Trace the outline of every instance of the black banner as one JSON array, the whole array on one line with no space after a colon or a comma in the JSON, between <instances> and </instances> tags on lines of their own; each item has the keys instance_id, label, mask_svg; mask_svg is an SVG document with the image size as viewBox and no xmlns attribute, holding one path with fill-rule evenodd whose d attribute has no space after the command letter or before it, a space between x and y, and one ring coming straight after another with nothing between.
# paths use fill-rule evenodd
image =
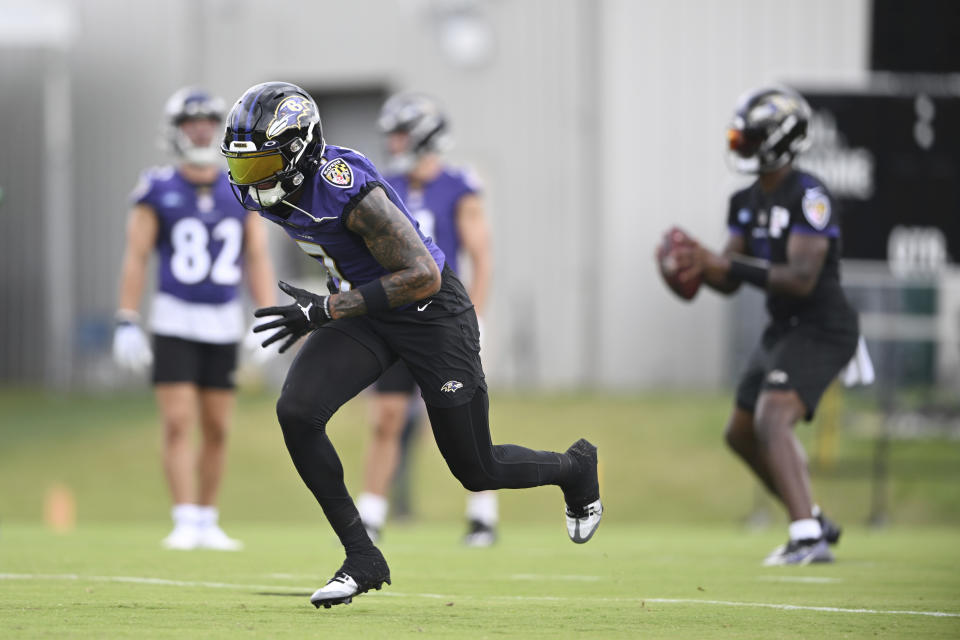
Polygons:
<instances>
[{"instance_id":1,"label":"black banner","mask_svg":"<svg viewBox=\"0 0 960 640\"><path fill-rule=\"evenodd\" d=\"M931 94L923 92L830 92L802 91L815 111L810 134L814 145L797 163L823 179L841 204L844 254L847 258L889 260L893 269L929 271L960 258L960 95Z\"/></svg>"}]
</instances>

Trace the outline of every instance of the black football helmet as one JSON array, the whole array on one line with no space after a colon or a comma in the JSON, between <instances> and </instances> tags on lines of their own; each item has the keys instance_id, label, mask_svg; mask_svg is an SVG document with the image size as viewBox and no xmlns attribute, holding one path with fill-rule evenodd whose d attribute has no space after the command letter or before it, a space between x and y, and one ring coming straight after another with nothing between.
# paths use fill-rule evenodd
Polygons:
<instances>
[{"instance_id":1,"label":"black football helmet","mask_svg":"<svg viewBox=\"0 0 960 640\"><path fill-rule=\"evenodd\" d=\"M384 135L395 133L406 133L410 138L405 152L392 156L389 164L392 171L404 173L412 169L418 158L425 153L446 151L451 145L448 129L448 120L436 101L423 94L407 92L393 95L382 105L378 126Z\"/></svg>"},{"instance_id":2,"label":"black football helmet","mask_svg":"<svg viewBox=\"0 0 960 640\"><path fill-rule=\"evenodd\" d=\"M223 120L224 106L223 100L197 87L188 86L180 89L167 100L165 107L166 142L170 150L179 158L191 164L200 165L216 164L220 157L217 152L218 142L215 137L210 145L196 145L180 127L185 121L193 119L206 119L219 123Z\"/></svg>"},{"instance_id":3,"label":"black football helmet","mask_svg":"<svg viewBox=\"0 0 960 640\"><path fill-rule=\"evenodd\" d=\"M224 136L219 150L227 159L230 181L239 200L247 209L260 210L275 206L301 187L306 179L316 171L325 147L317 105L311 96L298 86L284 82L267 82L250 87L239 99L227 115Z\"/></svg>"},{"instance_id":4,"label":"black football helmet","mask_svg":"<svg viewBox=\"0 0 960 640\"><path fill-rule=\"evenodd\" d=\"M737 170L747 173L765 173L773 171L785 165L810 146L807 133L812 111L805 99L794 90L784 87L769 87L748 92L740 99L727 134L730 156Z\"/></svg>"}]
</instances>

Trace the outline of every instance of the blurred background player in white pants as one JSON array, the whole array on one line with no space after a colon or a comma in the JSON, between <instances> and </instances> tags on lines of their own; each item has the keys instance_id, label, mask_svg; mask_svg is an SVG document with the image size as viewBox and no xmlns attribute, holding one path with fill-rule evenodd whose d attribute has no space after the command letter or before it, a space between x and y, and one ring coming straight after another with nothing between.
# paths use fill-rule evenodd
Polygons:
<instances>
[{"instance_id":1,"label":"blurred background player in white pants","mask_svg":"<svg viewBox=\"0 0 960 640\"><path fill-rule=\"evenodd\" d=\"M153 364L152 379L164 431L163 464L172 499L173 531L162 541L166 548L184 550L194 549L239 550L243 543L227 536L218 524L217 496L225 465L226 443L235 402L234 376L239 342L258 347L263 338L246 332L238 288L245 274L251 296L257 307L275 304L274 275L268 252L266 230L257 214L245 211L234 196L219 156L224 102L198 88L186 87L176 92L166 104L166 140L177 164L146 170L131 197L132 207L128 218L113 349L116 362L128 370L141 371ZM149 258L157 252L157 290L153 298L149 328L153 336L153 346L141 326L139 308L146 281ZM199 422L201 433L199 452L193 445L194 428Z\"/></svg>"},{"instance_id":2,"label":"blurred background player in white pants","mask_svg":"<svg viewBox=\"0 0 960 640\"><path fill-rule=\"evenodd\" d=\"M489 229L479 183L471 173L446 164L441 154L450 147L447 118L434 99L417 93L399 93L389 98L382 107L378 125L385 138L390 157L387 178L419 225L423 234L432 238L448 258L450 266L459 273L457 257L462 251L469 262L469 295L477 314L482 334L482 319L488 298L492 271ZM372 539L378 538L388 515L388 492L396 474L407 474L410 444L420 420L419 401L415 402L416 385L405 363L397 362L375 383L372 405L374 432L367 454L364 478L364 492L356 499L359 513ZM463 542L470 546L489 546L495 541L498 516L497 495L492 490L468 494L466 514L469 528Z\"/></svg>"}]
</instances>

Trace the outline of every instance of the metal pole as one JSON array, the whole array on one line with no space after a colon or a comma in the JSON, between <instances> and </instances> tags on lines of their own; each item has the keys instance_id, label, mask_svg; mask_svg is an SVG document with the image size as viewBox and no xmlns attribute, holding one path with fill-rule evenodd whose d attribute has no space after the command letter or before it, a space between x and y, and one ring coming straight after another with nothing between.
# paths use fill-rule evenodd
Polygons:
<instances>
[{"instance_id":1,"label":"metal pole","mask_svg":"<svg viewBox=\"0 0 960 640\"><path fill-rule=\"evenodd\" d=\"M595 314L600 305L602 247L605 211L602 192L580 186L580 210L590 214L580 216L581 226L579 230L582 250L579 289L582 298L580 307L582 314L579 322L582 338L579 355L580 365L579 385L588 388L598 388L602 370L603 331L597 331ZM601 111L600 96L602 87L601 60L601 27L602 15L608 8L602 3L578 3L575 10L582 38L579 69L580 99L578 118L578 131L580 144L600 156L602 141L601 118L596 117Z\"/></svg>"},{"instance_id":2,"label":"metal pole","mask_svg":"<svg viewBox=\"0 0 960 640\"><path fill-rule=\"evenodd\" d=\"M64 389L70 384L73 371L72 329L75 325L73 240L72 179L72 153L70 79L66 48L51 47L47 50L44 89L44 155L43 164L47 168L43 204L44 289L43 293L45 329L47 344L44 368L44 381L47 386L56 389Z\"/></svg>"}]
</instances>

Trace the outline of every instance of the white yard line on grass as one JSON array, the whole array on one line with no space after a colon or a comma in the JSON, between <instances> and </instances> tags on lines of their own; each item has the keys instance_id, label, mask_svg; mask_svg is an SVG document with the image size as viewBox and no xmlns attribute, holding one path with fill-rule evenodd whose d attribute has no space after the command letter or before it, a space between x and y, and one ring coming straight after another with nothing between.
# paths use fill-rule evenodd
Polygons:
<instances>
[{"instance_id":1,"label":"white yard line on grass","mask_svg":"<svg viewBox=\"0 0 960 640\"><path fill-rule=\"evenodd\" d=\"M829 577L807 576L761 576L756 579L759 581L782 582L805 583L821 584L838 583L842 582L842 579Z\"/></svg>"},{"instance_id":2,"label":"white yard line on grass","mask_svg":"<svg viewBox=\"0 0 960 640\"><path fill-rule=\"evenodd\" d=\"M596 582L601 580L600 576L580 575L556 575L534 574L513 574L508 577L512 580L527 580L546 581L550 580L571 581Z\"/></svg>"},{"instance_id":3,"label":"white yard line on grass","mask_svg":"<svg viewBox=\"0 0 960 640\"><path fill-rule=\"evenodd\" d=\"M861 614L880 614L960 618L960 613L937 611L885 610L862 608L848 608L714 600L703 599L587 597L521 596L459 596L423 593L407 593L388 591L378 595L397 597L438 599L540 601L577 601L671 604L687 604L778 609L779 610ZM233 589L240 590L278 590L309 593L313 591L316 586L266 585L197 581L188 581L146 577L116 576L86 576L78 574L24 574L0 573L0 580L30 580L85 581L143 584L170 586Z\"/></svg>"},{"instance_id":4,"label":"white yard line on grass","mask_svg":"<svg viewBox=\"0 0 960 640\"><path fill-rule=\"evenodd\" d=\"M315 588L268 585L244 584L203 581L187 581L145 577L80 575L76 574L16 574L0 573L0 580L27 580L82 581L145 584L167 586L214 588L229 589L260 589L264 590L273 589L311 591Z\"/></svg>"},{"instance_id":5,"label":"white yard line on grass","mask_svg":"<svg viewBox=\"0 0 960 640\"><path fill-rule=\"evenodd\" d=\"M846 613L905 615L912 615L938 617L953 617L960 618L960 613L933 611L889 610L880 610L861 608L845 608L765 603L763 603L692 599L649 598L645 602L676 604L708 604L721 606L766 608L796 611L809 611Z\"/></svg>"}]
</instances>

